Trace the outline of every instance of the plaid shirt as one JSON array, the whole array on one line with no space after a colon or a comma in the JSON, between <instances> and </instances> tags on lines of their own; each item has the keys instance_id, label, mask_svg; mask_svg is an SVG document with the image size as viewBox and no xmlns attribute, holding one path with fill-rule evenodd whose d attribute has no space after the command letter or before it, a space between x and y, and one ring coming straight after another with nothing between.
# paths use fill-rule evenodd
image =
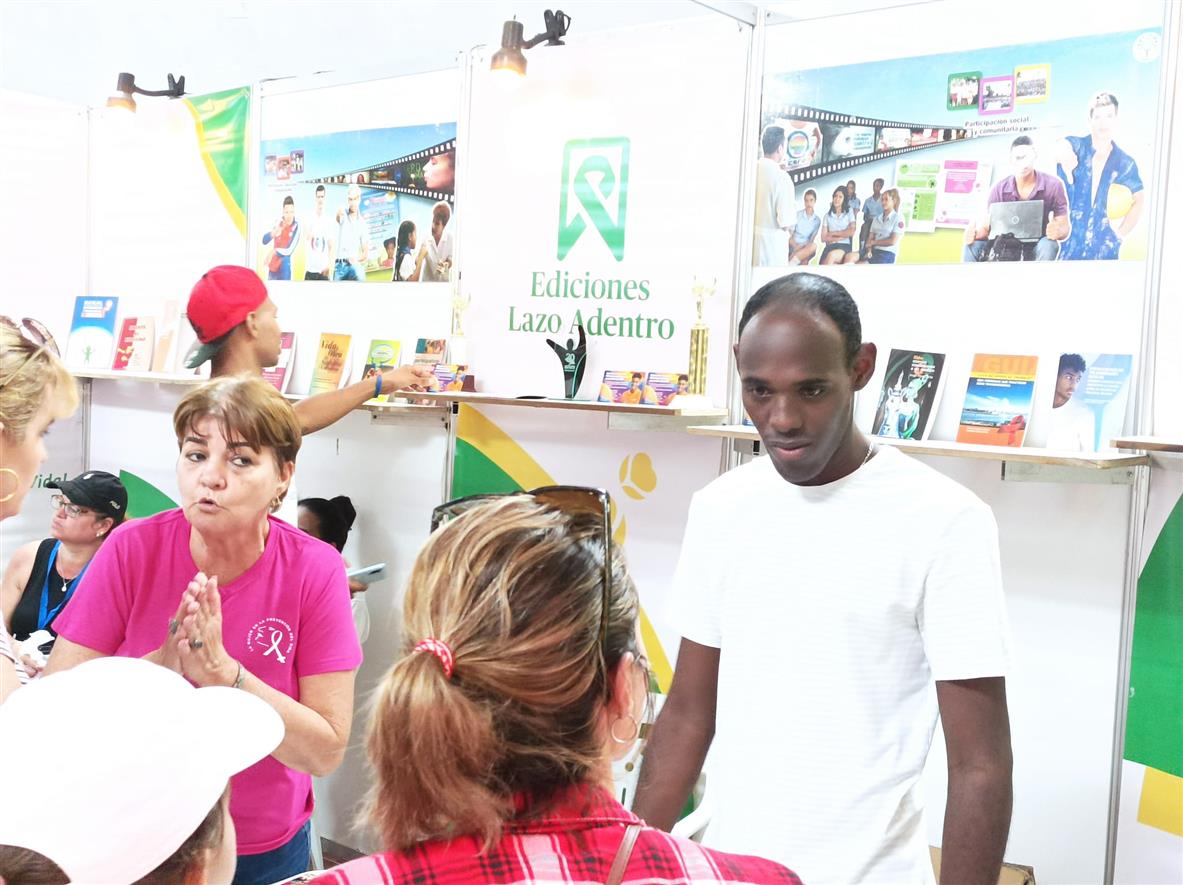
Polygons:
<instances>
[{"instance_id":1,"label":"plaid shirt","mask_svg":"<svg viewBox=\"0 0 1183 885\"><path fill-rule=\"evenodd\" d=\"M539 883L543 885L598 885L605 881L627 826L644 822L621 806L602 787L580 786L565 791L539 815L508 822L498 843L482 855L480 841L471 837L425 842L404 853L383 853L359 859L331 869L313 881L313 885L455 885L462 883ZM755 885L802 885L796 875L781 865L766 860L718 852L643 825L633 849L623 881L624 885L659 882L663 885L692 885L696 883L751 883Z\"/></svg>"}]
</instances>

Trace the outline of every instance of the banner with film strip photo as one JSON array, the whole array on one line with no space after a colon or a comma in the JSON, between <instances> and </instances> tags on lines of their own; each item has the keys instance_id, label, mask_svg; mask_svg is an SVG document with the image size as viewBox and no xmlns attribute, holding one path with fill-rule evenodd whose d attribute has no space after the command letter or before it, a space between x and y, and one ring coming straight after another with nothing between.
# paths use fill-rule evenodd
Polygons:
<instances>
[{"instance_id":1,"label":"banner with film strip photo","mask_svg":"<svg viewBox=\"0 0 1183 885\"><path fill-rule=\"evenodd\" d=\"M1146 252L1146 213L1156 124L1161 43L1161 31L1153 29L800 71L785 71L776 52L769 55L761 119L762 135L784 133L783 144L763 144L757 184L756 264L879 263L929 264L999 260L1142 260ZM781 175L793 182L793 206L784 205L789 190Z\"/></svg>"}]
</instances>

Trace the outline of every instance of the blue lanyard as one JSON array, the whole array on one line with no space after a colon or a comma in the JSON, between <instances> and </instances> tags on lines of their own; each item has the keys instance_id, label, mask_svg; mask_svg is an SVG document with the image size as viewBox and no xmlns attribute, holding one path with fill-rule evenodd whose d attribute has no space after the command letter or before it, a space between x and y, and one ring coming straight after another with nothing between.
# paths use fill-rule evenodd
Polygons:
<instances>
[{"instance_id":1,"label":"blue lanyard","mask_svg":"<svg viewBox=\"0 0 1183 885\"><path fill-rule=\"evenodd\" d=\"M49 583L50 575L53 571L61 542L57 540L53 547L47 564L45 577L40 599L38 622L38 630L46 629L70 599L77 588L91 561L86 564L76 577L70 581L62 580L66 590L63 599L52 611L48 611L49 591Z\"/></svg>"}]
</instances>

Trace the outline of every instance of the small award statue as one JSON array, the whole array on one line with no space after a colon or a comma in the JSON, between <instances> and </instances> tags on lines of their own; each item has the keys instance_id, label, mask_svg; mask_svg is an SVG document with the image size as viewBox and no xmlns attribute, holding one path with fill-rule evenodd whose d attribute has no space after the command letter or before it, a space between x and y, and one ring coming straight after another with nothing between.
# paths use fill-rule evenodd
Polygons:
<instances>
[{"instance_id":1,"label":"small award statue","mask_svg":"<svg viewBox=\"0 0 1183 885\"><path fill-rule=\"evenodd\" d=\"M561 360L564 380L564 394L567 399L574 399L582 380L586 364L586 357L587 345L585 331L583 325L578 325L579 339L578 347L572 338L568 338L565 347L548 338L546 342Z\"/></svg>"},{"instance_id":2,"label":"small award statue","mask_svg":"<svg viewBox=\"0 0 1183 885\"><path fill-rule=\"evenodd\" d=\"M470 305L471 301L471 295L461 289L459 277L459 273L450 269L452 296L451 302L453 313L452 330L453 334L450 344L450 353L453 364L468 365L467 344L463 329L463 315Z\"/></svg>"},{"instance_id":3,"label":"small award statue","mask_svg":"<svg viewBox=\"0 0 1183 885\"><path fill-rule=\"evenodd\" d=\"M716 279L712 278L709 282L700 279L696 276L691 287L696 305L696 321L691 329L689 362L690 360L688 392L676 396L670 404L681 408L694 407L706 407L710 405L706 396L707 362L709 339L709 328L705 322L703 314L706 300L716 292Z\"/></svg>"}]
</instances>

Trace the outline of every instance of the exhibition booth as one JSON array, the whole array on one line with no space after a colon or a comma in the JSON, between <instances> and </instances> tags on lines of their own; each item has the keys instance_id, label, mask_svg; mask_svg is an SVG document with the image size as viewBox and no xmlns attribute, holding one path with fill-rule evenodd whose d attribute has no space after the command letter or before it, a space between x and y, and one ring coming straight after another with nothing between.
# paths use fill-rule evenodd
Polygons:
<instances>
[{"instance_id":1,"label":"exhibition booth","mask_svg":"<svg viewBox=\"0 0 1183 885\"><path fill-rule=\"evenodd\" d=\"M451 497L567 483L605 488L613 496L613 541L624 548L641 595L643 639L659 690L668 690L679 641L668 594L693 493L759 451L759 437L744 415L731 352L740 311L759 286L796 269L831 275L853 294L880 363L854 405L857 426L966 486L995 511L1015 664L1007 683L1014 751L1014 809L1006 861L1032 867L1039 882L1163 882L1183 880L1183 476L1183 414L1172 382L1183 369L1183 271L1171 246L1183 225L1168 209L1182 198L1183 116L1177 84L1182 15L1172 2L1132 0L1095 17L1065 17L1063 5L1010 2L974 9L953 0L794 21L753 4L723 4L695 18L582 34L575 19L563 46L530 49L525 77L490 69L496 44L462 52L452 68L359 83L339 74L267 80L204 94L195 70L184 98L138 98L135 114L4 92L0 174L7 205L0 228L13 268L0 313L37 318L53 332L82 388L83 407L49 437L50 458L21 516L4 524L3 553L46 532L50 480L97 468L119 474L130 491L130 516L155 514L177 501L172 407L202 376L182 366L191 335L183 314L190 287L213 264L247 264L265 280L285 334L283 362L268 378L293 399L363 378L378 366L433 365L439 385L428 400L381 396L303 441L294 482L299 497L349 495L359 514L345 555L355 565L386 563L385 577L364 592L371 625L357 682L353 740L341 768L317 785L319 835L361 851L376 847L352 822L369 780L361 740L369 695L399 648L400 592L435 505ZM777 163L793 186L791 239L811 229L818 248L798 266L759 260L762 133L778 125L785 133ZM965 259L983 222L992 248L1006 221L994 193L1014 172L1016 146L1068 197L1063 208L1015 222L1013 240L1033 246L1018 261L992 254ZM890 261L821 264L828 219L878 196L875 179L898 205ZM939 729L924 777L930 845L939 846L947 778ZM1123 160L1068 180L1100 113ZM451 256L416 258L443 212ZM1081 358L1073 404L1056 389L1066 354ZM1082 432L1066 445L1059 407L1075 409ZM883 525L903 545L936 526ZM851 211L856 247L877 213ZM326 252L324 230L342 231L355 216L359 228ZM1055 261L1028 260L1043 237L1054 240ZM1065 214L1072 233L1052 235ZM46 181L68 200L48 199Z\"/></svg>"}]
</instances>

